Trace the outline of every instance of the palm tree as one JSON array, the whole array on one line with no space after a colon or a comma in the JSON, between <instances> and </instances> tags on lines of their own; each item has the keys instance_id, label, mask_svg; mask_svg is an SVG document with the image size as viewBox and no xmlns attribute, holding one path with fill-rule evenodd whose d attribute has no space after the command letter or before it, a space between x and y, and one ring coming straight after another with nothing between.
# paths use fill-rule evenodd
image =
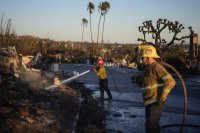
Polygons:
<instances>
[{"instance_id":1,"label":"palm tree","mask_svg":"<svg viewBox=\"0 0 200 133\"><path fill-rule=\"evenodd\" d=\"M103 39L104 31L105 17L106 14L110 8L110 3L106 1L104 3L103 1L102 12L104 18L103 23L102 36L101 46L103 43Z\"/></svg>"},{"instance_id":2,"label":"palm tree","mask_svg":"<svg viewBox=\"0 0 200 133\"><path fill-rule=\"evenodd\" d=\"M82 50L83 42L83 36L85 27L87 27L88 21L86 18L82 18L82 27L83 25L82 34L82 43L81 48Z\"/></svg>"},{"instance_id":3,"label":"palm tree","mask_svg":"<svg viewBox=\"0 0 200 133\"><path fill-rule=\"evenodd\" d=\"M88 12L89 10L90 18L90 25L91 39L91 44L93 42L92 31L91 17L91 15L93 12L95 8L94 4L91 2L90 1L87 7Z\"/></svg>"},{"instance_id":4,"label":"palm tree","mask_svg":"<svg viewBox=\"0 0 200 133\"><path fill-rule=\"evenodd\" d=\"M103 13L103 4L104 2L100 3L99 2L98 8L98 12L100 12L99 22L98 25L97 38L97 44L98 46L99 33L100 24L101 20L101 16L103 15L102 11Z\"/></svg>"},{"instance_id":5,"label":"palm tree","mask_svg":"<svg viewBox=\"0 0 200 133\"><path fill-rule=\"evenodd\" d=\"M110 3L106 1L101 3L100 3L98 7L100 9L98 10L100 13L100 15L98 27L97 41L97 45L98 44L99 32L100 24L101 20L101 16L103 16L104 18L103 23L102 36L102 43L103 41L104 27L105 21L105 16L108 11L110 8Z\"/></svg>"}]
</instances>

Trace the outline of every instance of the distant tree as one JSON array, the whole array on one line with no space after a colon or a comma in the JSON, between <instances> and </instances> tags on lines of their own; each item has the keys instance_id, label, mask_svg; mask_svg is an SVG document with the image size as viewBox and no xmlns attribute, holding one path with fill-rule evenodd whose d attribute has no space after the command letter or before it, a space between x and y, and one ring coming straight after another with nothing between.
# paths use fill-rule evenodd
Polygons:
<instances>
[{"instance_id":1,"label":"distant tree","mask_svg":"<svg viewBox=\"0 0 200 133\"><path fill-rule=\"evenodd\" d=\"M129 44L129 46L127 43L126 45L123 45L119 48L121 49L119 54L118 52L118 54L122 56L121 58L126 60L126 64L128 67L130 63L134 56L134 46Z\"/></svg>"},{"instance_id":2,"label":"distant tree","mask_svg":"<svg viewBox=\"0 0 200 133\"><path fill-rule=\"evenodd\" d=\"M90 1L87 7L88 12L89 10L90 20L90 26L91 40L91 41L92 46L93 44L92 49L94 55L94 47L93 40L92 31L92 27L91 14L94 12L95 8L94 4L91 2Z\"/></svg>"},{"instance_id":3,"label":"distant tree","mask_svg":"<svg viewBox=\"0 0 200 133\"><path fill-rule=\"evenodd\" d=\"M95 8L94 4L91 2L90 1L87 7L88 12L89 10L90 20L90 25L91 39L91 43L93 43L92 30L92 26L91 15L93 12Z\"/></svg>"},{"instance_id":4,"label":"distant tree","mask_svg":"<svg viewBox=\"0 0 200 133\"><path fill-rule=\"evenodd\" d=\"M156 26L153 25L151 20L150 20L143 22L143 25L138 27L139 28L139 32L142 32L143 34L143 39L139 38L138 37L138 41L142 41L144 43L148 43L154 46L155 46L159 53L167 50L170 46L174 44L175 41L182 41L181 44L185 41L183 40L190 37L190 35L183 36L179 37L179 33L181 33L184 28L182 24L177 21L173 22L166 19L158 19L156 23ZM172 37L170 41L168 42L166 41L164 37L161 36L162 32L163 34L165 29L168 29L169 33ZM148 42L146 37L148 36L151 36L154 41L155 42ZM189 27L191 33L191 27Z\"/></svg>"},{"instance_id":5,"label":"distant tree","mask_svg":"<svg viewBox=\"0 0 200 133\"><path fill-rule=\"evenodd\" d=\"M100 30L99 32L101 21L101 17L104 16L103 27L102 32L102 36L101 47L103 43L103 36L104 30L105 16L108 11L110 8L110 3L106 1L104 2L99 3L98 8L98 10L100 14L98 26L97 37L97 44L98 46L99 34Z\"/></svg>"},{"instance_id":6,"label":"distant tree","mask_svg":"<svg viewBox=\"0 0 200 133\"><path fill-rule=\"evenodd\" d=\"M99 31L101 20L102 15L103 17L103 2L102 2L100 3L99 3L98 7L98 11L100 14L98 26L97 37L97 46L98 44L99 35Z\"/></svg>"},{"instance_id":7,"label":"distant tree","mask_svg":"<svg viewBox=\"0 0 200 133\"><path fill-rule=\"evenodd\" d=\"M104 30L105 20L105 16L108 11L110 8L110 3L106 1L102 3L102 13L104 18L103 23L102 35L102 39L101 44L103 44L103 40Z\"/></svg>"},{"instance_id":8,"label":"distant tree","mask_svg":"<svg viewBox=\"0 0 200 133\"><path fill-rule=\"evenodd\" d=\"M86 18L82 18L82 28L83 26L82 33L82 44L83 46L83 36L85 27L87 27L88 21ZM82 48L82 47L81 45L81 50Z\"/></svg>"},{"instance_id":9,"label":"distant tree","mask_svg":"<svg viewBox=\"0 0 200 133\"><path fill-rule=\"evenodd\" d=\"M10 17L7 21L5 20L4 19L4 13L3 13L0 24L0 38L1 46L4 45L2 46L7 46L8 43L10 39L10 37L16 36L16 35L13 29L12 28L12 20Z\"/></svg>"}]
</instances>

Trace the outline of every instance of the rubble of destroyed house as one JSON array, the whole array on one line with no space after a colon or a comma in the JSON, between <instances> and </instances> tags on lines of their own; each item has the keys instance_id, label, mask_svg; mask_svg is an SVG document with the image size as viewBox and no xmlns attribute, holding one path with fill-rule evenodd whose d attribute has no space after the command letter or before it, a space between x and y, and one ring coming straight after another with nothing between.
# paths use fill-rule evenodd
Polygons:
<instances>
[{"instance_id":1,"label":"rubble of destroyed house","mask_svg":"<svg viewBox=\"0 0 200 133\"><path fill-rule=\"evenodd\" d=\"M55 76L60 78L58 79L67 78L66 74L64 78L60 73L56 73L39 69L28 67L26 64L32 62L32 66L36 66L39 68L40 64L37 62L42 55L38 53L38 57L22 57L22 55L17 53L15 47L9 47L7 48L1 48L0 51L0 104L0 132L9 133L25 133L29 132L34 133L42 132L49 133L67 133L82 131L83 127L89 125L77 125L77 121L84 121L82 120L77 120L81 109L83 113L88 113L92 112L94 115L97 111L99 115L99 110L93 111L95 110L90 109L94 107L99 108L98 105L93 102L84 99L85 106L81 106L81 95L80 88L75 81L67 85L56 87L50 90L45 90L45 87L50 85L54 83ZM94 118L90 118L85 124L91 125ZM85 95L91 94L85 90ZM88 95L83 97L89 97Z\"/></svg>"}]
</instances>

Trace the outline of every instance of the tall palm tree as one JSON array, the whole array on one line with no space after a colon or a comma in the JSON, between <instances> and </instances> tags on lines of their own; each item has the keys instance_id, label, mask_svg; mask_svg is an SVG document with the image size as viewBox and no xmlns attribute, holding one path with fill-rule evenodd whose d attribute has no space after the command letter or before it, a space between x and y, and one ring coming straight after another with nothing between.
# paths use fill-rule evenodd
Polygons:
<instances>
[{"instance_id":1,"label":"tall palm tree","mask_svg":"<svg viewBox=\"0 0 200 133\"><path fill-rule=\"evenodd\" d=\"M94 47L92 33L92 28L91 15L93 12L95 8L94 4L91 2L90 1L87 7L88 12L89 10L90 18L90 27L91 39L91 43L93 46L92 45L93 49L92 47L93 51L92 49L94 55Z\"/></svg>"},{"instance_id":2,"label":"tall palm tree","mask_svg":"<svg viewBox=\"0 0 200 133\"><path fill-rule=\"evenodd\" d=\"M101 20L101 16L103 15L102 11L103 13L103 2L101 2L100 4L99 2L98 8L98 12L100 12L99 22L98 25L97 38L97 44L98 46L99 33L100 24Z\"/></svg>"},{"instance_id":3,"label":"tall palm tree","mask_svg":"<svg viewBox=\"0 0 200 133\"><path fill-rule=\"evenodd\" d=\"M89 10L90 18L90 25L91 39L91 44L93 42L92 31L91 17L91 15L93 12L95 8L94 4L91 2L90 1L87 7L88 12Z\"/></svg>"},{"instance_id":4,"label":"tall palm tree","mask_svg":"<svg viewBox=\"0 0 200 133\"><path fill-rule=\"evenodd\" d=\"M110 3L106 1L104 3L103 1L102 12L104 18L103 23L102 36L101 46L103 44L103 40L104 30L105 20L105 16L108 11L110 8Z\"/></svg>"},{"instance_id":5,"label":"tall palm tree","mask_svg":"<svg viewBox=\"0 0 200 133\"><path fill-rule=\"evenodd\" d=\"M82 18L82 28L83 26L82 33L82 43L81 48L82 50L83 42L83 36L85 27L87 27L88 21L86 18Z\"/></svg>"}]
</instances>

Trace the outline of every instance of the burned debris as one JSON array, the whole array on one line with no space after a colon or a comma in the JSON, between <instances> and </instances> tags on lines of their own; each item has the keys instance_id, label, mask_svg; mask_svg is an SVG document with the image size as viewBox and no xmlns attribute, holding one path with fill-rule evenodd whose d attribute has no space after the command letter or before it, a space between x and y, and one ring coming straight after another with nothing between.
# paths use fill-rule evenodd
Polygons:
<instances>
[{"instance_id":1,"label":"burned debris","mask_svg":"<svg viewBox=\"0 0 200 133\"><path fill-rule=\"evenodd\" d=\"M17 53L14 47L9 47L7 48L2 48L0 51L1 68L0 79L0 118L1 122L0 127L0 132L11 132L22 133L29 132L34 133L41 132L62 133L80 132L84 131L85 132L90 131L89 127L95 128L96 131L102 131L104 126L102 122L105 118L105 112L91 96L91 91L85 90L81 84L76 83L76 81L70 83L70 84L52 88L49 91L44 88L56 82L60 82L59 79L65 78L70 75L65 75L61 72L56 71L56 68L52 71L46 71L41 64L45 62L41 61L44 59L41 54L37 54L35 57L31 58L28 57L27 60ZM84 125L80 125L80 122L82 122L88 117L88 113L92 113L94 117L90 117ZM96 117L103 112L101 119L100 118L96 124ZM84 99L81 104L81 92ZM53 67L48 64L48 67ZM97 109L93 110L94 106ZM88 102L88 97L90 99Z\"/></svg>"},{"instance_id":2,"label":"burned debris","mask_svg":"<svg viewBox=\"0 0 200 133\"><path fill-rule=\"evenodd\" d=\"M44 72L38 69L27 68L23 66L17 53L14 47L10 47L6 48L1 48L0 53L0 61L1 59L0 68L1 68L0 72L0 117L1 121L0 132L14 132L18 133L29 132L71 132L75 130L76 116L78 114L79 106L79 99L77 98L80 94L77 89L73 89L70 87L65 86L63 89L57 88L50 91L45 91L44 89L45 85L48 85L52 83L55 76L55 74Z\"/></svg>"}]
</instances>

